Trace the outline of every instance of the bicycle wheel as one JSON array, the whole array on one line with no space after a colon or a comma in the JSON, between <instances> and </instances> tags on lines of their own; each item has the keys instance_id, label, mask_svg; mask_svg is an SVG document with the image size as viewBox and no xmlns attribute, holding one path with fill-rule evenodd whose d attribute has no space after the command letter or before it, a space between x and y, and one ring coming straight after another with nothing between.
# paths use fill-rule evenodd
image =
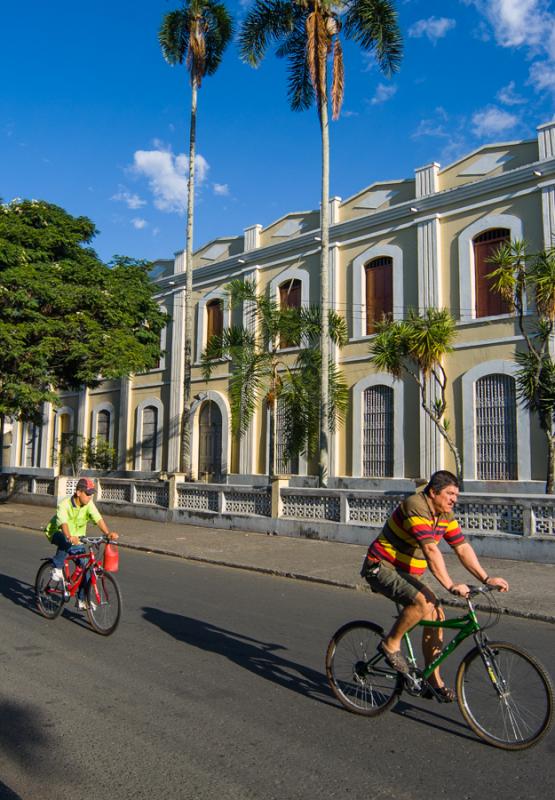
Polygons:
<instances>
[{"instance_id":1,"label":"bicycle wheel","mask_svg":"<svg viewBox=\"0 0 555 800\"><path fill-rule=\"evenodd\" d=\"M60 613L63 607L64 601L63 582L51 582L52 563L48 562L44 562L38 570L35 582L35 594L37 609L46 619L55 619Z\"/></svg>"},{"instance_id":2,"label":"bicycle wheel","mask_svg":"<svg viewBox=\"0 0 555 800\"><path fill-rule=\"evenodd\" d=\"M119 587L111 574L104 572L96 576L96 586L90 581L87 590L87 614L91 625L96 632L106 636L112 634L118 626L120 619L122 602Z\"/></svg>"},{"instance_id":3,"label":"bicycle wheel","mask_svg":"<svg viewBox=\"0 0 555 800\"><path fill-rule=\"evenodd\" d=\"M378 626L366 621L354 621L342 626L333 636L328 646L325 659L327 679L335 696L349 711L366 716L376 716L386 711L395 704L403 688L403 677L387 665L382 655L377 652L377 646L384 636L383 630Z\"/></svg>"},{"instance_id":4,"label":"bicycle wheel","mask_svg":"<svg viewBox=\"0 0 555 800\"><path fill-rule=\"evenodd\" d=\"M488 743L505 750L521 750L536 744L545 734L551 725L553 709L553 689L550 678L542 666L527 652L509 643L501 642L488 642L485 647L485 657L477 647L467 654L458 668L456 683L458 704L466 721L475 733Z\"/></svg>"}]
</instances>

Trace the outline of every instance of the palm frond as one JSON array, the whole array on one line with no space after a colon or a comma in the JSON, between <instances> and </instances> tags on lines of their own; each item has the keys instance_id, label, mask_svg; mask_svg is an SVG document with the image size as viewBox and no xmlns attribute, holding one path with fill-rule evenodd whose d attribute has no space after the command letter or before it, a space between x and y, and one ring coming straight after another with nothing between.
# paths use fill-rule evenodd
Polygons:
<instances>
[{"instance_id":1,"label":"palm frond","mask_svg":"<svg viewBox=\"0 0 555 800\"><path fill-rule=\"evenodd\" d=\"M336 36L334 41L333 60L333 77L331 91L332 113L332 119L337 120L340 114L344 95L344 65L342 48L339 36Z\"/></svg>"},{"instance_id":2,"label":"palm frond","mask_svg":"<svg viewBox=\"0 0 555 800\"><path fill-rule=\"evenodd\" d=\"M241 60L255 67L259 65L269 45L280 40L284 36L290 33L294 27L294 4L285 0L256 0L247 13L239 35L239 48Z\"/></svg>"},{"instance_id":3,"label":"palm frond","mask_svg":"<svg viewBox=\"0 0 555 800\"><path fill-rule=\"evenodd\" d=\"M388 76L399 70L403 52L402 39L395 7L391 0L348 0L348 6L344 18L344 29L346 37L356 42L363 49L374 53L381 71Z\"/></svg>"},{"instance_id":4,"label":"palm frond","mask_svg":"<svg viewBox=\"0 0 555 800\"><path fill-rule=\"evenodd\" d=\"M540 252L534 260L529 271L529 279L535 290L536 307L539 314L544 316L552 322L555 322L555 249Z\"/></svg>"},{"instance_id":5,"label":"palm frond","mask_svg":"<svg viewBox=\"0 0 555 800\"><path fill-rule=\"evenodd\" d=\"M304 16L296 25L293 31L286 39L283 44L276 52L277 57L288 57L288 95L292 110L297 111L307 110L314 101L314 92L307 59L307 40Z\"/></svg>"},{"instance_id":6,"label":"palm frond","mask_svg":"<svg viewBox=\"0 0 555 800\"><path fill-rule=\"evenodd\" d=\"M213 75L216 71L221 62L225 50L233 36L234 28L232 19L224 4L211 0L207 0L206 5L207 12L204 17L206 28L205 38L206 44L205 71L205 75Z\"/></svg>"},{"instance_id":7,"label":"palm frond","mask_svg":"<svg viewBox=\"0 0 555 800\"><path fill-rule=\"evenodd\" d=\"M181 64L186 59L189 47L190 22L189 15L186 9L169 12L164 17L158 35L158 39L165 59L170 65Z\"/></svg>"}]
</instances>

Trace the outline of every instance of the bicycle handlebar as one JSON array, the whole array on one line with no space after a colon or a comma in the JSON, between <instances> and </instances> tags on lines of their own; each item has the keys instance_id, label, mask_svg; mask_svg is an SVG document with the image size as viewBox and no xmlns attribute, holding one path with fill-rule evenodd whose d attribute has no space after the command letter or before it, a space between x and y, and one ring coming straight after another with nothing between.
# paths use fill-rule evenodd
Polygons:
<instances>
[{"instance_id":1,"label":"bicycle handlebar","mask_svg":"<svg viewBox=\"0 0 555 800\"><path fill-rule=\"evenodd\" d=\"M90 545L98 545L104 542L105 543L117 544L117 540L113 540L108 538L108 537L104 535L99 537L88 537L90 536L81 537L80 542Z\"/></svg>"}]
</instances>

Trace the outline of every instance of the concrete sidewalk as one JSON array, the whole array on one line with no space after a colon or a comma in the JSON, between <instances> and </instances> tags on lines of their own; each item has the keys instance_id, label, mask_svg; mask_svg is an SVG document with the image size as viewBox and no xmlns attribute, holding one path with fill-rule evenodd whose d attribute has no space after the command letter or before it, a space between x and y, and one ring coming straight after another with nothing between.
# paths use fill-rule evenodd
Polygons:
<instances>
[{"instance_id":1,"label":"concrete sidewalk","mask_svg":"<svg viewBox=\"0 0 555 800\"><path fill-rule=\"evenodd\" d=\"M194 561L198 561L365 591L370 591L358 574L366 551L365 546L297 538L168 523L161 523L121 516L107 516L108 525L120 534L120 544L125 547L179 557ZM543 565L535 563L487 558L482 558L481 563L490 575L501 575L509 581L510 593L495 595L499 605L506 614L555 623L555 565ZM0 504L0 524L40 531L54 512L50 507L9 503ZM446 559L449 571L454 579L466 580L467 574L454 555L447 554ZM446 605L456 606L461 604L443 592ZM45 553L49 546L45 539Z\"/></svg>"}]
</instances>

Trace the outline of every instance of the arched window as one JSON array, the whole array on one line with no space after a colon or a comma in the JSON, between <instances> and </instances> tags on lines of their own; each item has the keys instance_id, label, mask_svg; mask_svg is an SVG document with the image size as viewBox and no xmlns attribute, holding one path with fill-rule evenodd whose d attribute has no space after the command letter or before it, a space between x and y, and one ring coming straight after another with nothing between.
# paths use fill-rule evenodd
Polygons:
<instances>
[{"instance_id":1,"label":"arched window","mask_svg":"<svg viewBox=\"0 0 555 800\"><path fill-rule=\"evenodd\" d=\"M363 423L363 477L393 477L394 455L393 448L394 434L393 389L383 385L368 387L364 392Z\"/></svg>"},{"instance_id":2,"label":"arched window","mask_svg":"<svg viewBox=\"0 0 555 800\"><path fill-rule=\"evenodd\" d=\"M510 241L511 231L505 228L494 228L486 231L473 238L475 277L475 290L476 318L510 313L509 306L499 293L492 291L491 282L486 276L495 268L488 260L499 248L504 243Z\"/></svg>"},{"instance_id":3,"label":"arched window","mask_svg":"<svg viewBox=\"0 0 555 800\"><path fill-rule=\"evenodd\" d=\"M516 396L515 379L508 374L490 374L478 379L475 385L476 431L476 476L478 480L516 480L518 476L517 462Z\"/></svg>"},{"instance_id":4,"label":"arched window","mask_svg":"<svg viewBox=\"0 0 555 800\"><path fill-rule=\"evenodd\" d=\"M215 299L206 303L207 327L207 345L213 336L220 336L223 331L223 303L221 299Z\"/></svg>"},{"instance_id":5,"label":"arched window","mask_svg":"<svg viewBox=\"0 0 555 800\"><path fill-rule=\"evenodd\" d=\"M280 284L279 289L280 308L292 308L294 309L301 308L302 302L302 282L298 279L292 279ZM294 343L289 341L285 336L280 336L280 348L294 347Z\"/></svg>"},{"instance_id":6,"label":"arched window","mask_svg":"<svg viewBox=\"0 0 555 800\"><path fill-rule=\"evenodd\" d=\"M156 471L156 459L158 416L158 411L156 407L152 406L146 406L142 412L142 425L140 450L141 454L140 467L142 471Z\"/></svg>"},{"instance_id":7,"label":"arched window","mask_svg":"<svg viewBox=\"0 0 555 800\"><path fill-rule=\"evenodd\" d=\"M110 412L105 409L99 411L97 418L97 422L96 439L99 441L103 441L108 444L110 441Z\"/></svg>"},{"instance_id":8,"label":"arched window","mask_svg":"<svg viewBox=\"0 0 555 800\"><path fill-rule=\"evenodd\" d=\"M382 256L373 259L365 265L366 299L366 334L372 334L375 330L375 322L380 320L385 316L391 316L393 312L393 258L389 256Z\"/></svg>"}]
</instances>

